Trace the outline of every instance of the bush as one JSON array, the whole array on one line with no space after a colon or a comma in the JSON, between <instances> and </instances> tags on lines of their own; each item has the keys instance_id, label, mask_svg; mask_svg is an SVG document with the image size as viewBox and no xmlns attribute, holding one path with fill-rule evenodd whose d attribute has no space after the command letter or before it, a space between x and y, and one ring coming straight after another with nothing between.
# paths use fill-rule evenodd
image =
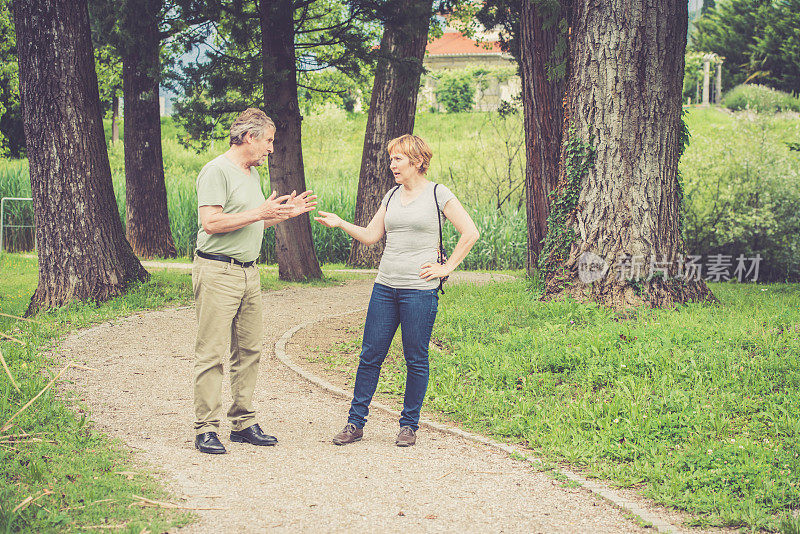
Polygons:
<instances>
[{"instance_id":1,"label":"bush","mask_svg":"<svg viewBox=\"0 0 800 534\"><path fill-rule=\"evenodd\" d=\"M735 87L723 96L722 104L729 109L739 111L748 109L761 112L800 111L800 99L794 97L790 94L770 88L765 86L753 84L743 84Z\"/></svg>"},{"instance_id":2,"label":"bush","mask_svg":"<svg viewBox=\"0 0 800 534\"><path fill-rule=\"evenodd\" d=\"M800 247L800 156L788 149L784 140L799 128L796 120L748 112L726 117L730 124L721 127L720 120L726 115L712 109L697 110L697 119L713 116L712 127L692 128L696 133L681 161L681 168L685 183L685 209L684 236L689 254L703 255L705 261L710 255L721 254L732 257L734 266L740 253L749 259L760 253L759 281L800 281L800 265L797 261Z\"/></svg>"},{"instance_id":3,"label":"bush","mask_svg":"<svg viewBox=\"0 0 800 534\"><path fill-rule=\"evenodd\" d=\"M457 112L470 111L474 106L475 89L473 76L466 72L454 73L456 72L447 72L440 80L435 92L438 102L443 105L448 112Z\"/></svg>"}]
</instances>

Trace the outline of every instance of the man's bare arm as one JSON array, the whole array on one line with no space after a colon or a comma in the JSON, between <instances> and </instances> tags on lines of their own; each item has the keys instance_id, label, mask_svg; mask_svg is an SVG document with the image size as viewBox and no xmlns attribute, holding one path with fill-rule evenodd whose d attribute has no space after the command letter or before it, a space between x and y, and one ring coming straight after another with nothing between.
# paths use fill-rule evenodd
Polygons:
<instances>
[{"instance_id":1,"label":"man's bare arm","mask_svg":"<svg viewBox=\"0 0 800 534\"><path fill-rule=\"evenodd\" d=\"M277 198L277 193L273 192L263 204L257 208L238 213L223 214L223 207L219 205L203 206L199 208L200 221L205 232L210 235L214 234L231 232L259 221L271 221L275 224L289 217L296 210L295 205L285 203L293 196L288 194Z\"/></svg>"}]
</instances>

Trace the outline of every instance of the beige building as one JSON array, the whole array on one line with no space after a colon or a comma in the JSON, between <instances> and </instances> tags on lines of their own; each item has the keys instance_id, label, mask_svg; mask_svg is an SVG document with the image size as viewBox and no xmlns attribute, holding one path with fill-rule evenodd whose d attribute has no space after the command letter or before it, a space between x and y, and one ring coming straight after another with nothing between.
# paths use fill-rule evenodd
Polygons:
<instances>
[{"instance_id":1,"label":"beige building","mask_svg":"<svg viewBox=\"0 0 800 534\"><path fill-rule=\"evenodd\" d=\"M481 34L475 40L465 36L460 32L446 27L444 34L427 45L425 57L423 63L429 74L425 76L421 90L419 104L424 109L436 109L443 112L442 106L436 101L437 74L447 70L460 70L482 68L489 70L489 74L482 79L476 79L475 110L484 111L495 111L502 101L508 101L521 93L521 81L515 70L517 65L512 56L501 51L499 42L496 34Z\"/></svg>"}]
</instances>

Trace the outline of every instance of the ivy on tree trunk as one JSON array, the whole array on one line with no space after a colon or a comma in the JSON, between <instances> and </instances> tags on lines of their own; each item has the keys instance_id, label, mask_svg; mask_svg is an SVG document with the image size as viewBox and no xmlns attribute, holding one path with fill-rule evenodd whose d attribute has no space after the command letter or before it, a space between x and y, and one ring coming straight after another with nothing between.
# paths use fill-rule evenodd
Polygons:
<instances>
[{"instance_id":1,"label":"ivy on tree trunk","mask_svg":"<svg viewBox=\"0 0 800 534\"><path fill-rule=\"evenodd\" d=\"M551 194L557 187L563 123L563 106L566 78L562 65L566 63L566 50L568 7L562 7L558 1L542 0L524 0L521 7L519 61L521 75L527 161L525 183L528 237L526 266L530 276L536 268L547 228L547 221L550 211Z\"/></svg>"},{"instance_id":2,"label":"ivy on tree trunk","mask_svg":"<svg viewBox=\"0 0 800 534\"><path fill-rule=\"evenodd\" d=\"M681 270L681 260L686 251L679 231L681 193L678 177L678 162L683 146L681 101L688 16L686 0L610 0L600 3L589 0L579 0L573 3L565 123L569 125L562 135L562 162L557 196L570 208L564 222L549 227L549 234L559 233L567 238L564 255L556 248L544 251L545 298L571 297L580 300L591 300L617 308L642 305L665 306L689 301L714 300L705 282L688 277ZM591 164L587 166L585 157L568 158L571 149L573 154L590 154ZM576 179L579 187L573 196L570 190ZM552 239L552 243L566 243L562 240Z\"/></svg>"}]
</instances>

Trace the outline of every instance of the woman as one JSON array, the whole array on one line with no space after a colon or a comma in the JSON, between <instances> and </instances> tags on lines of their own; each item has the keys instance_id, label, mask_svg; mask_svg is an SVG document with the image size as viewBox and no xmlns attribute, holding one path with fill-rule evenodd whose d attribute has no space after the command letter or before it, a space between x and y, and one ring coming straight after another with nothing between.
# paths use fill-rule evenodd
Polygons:
<instances>
[{"instance_id":1,"label":"woman","mask_svg":"<svg viewBox=\"0 0 800 534\"><path fill-rule=\"evenodd\" d=\"M428 348L437 310L439 280L449 275L462 261L479 237L475 224L457 199L446 186L433 184L425 177L433 152L424 140L416 136L404 135L389 142L390 168L398 185L387 192L378 210L366 228L349 223L332 213L320 211L316 220L328 227L339 228L362 243L368 245L378 242L386 232L387 239L368 309L358 370L347 425L333 439L333 444L344 445L362 439L369 407L377 385L381 366L398 326L402 325L402 340L407 369L404 403L396 446L410 446L415 444L421 408L427 387L429 371ZM452 254L443 265L438 263L440 212L456 227L461 236Z\"/></svg>"}]
</instances>

